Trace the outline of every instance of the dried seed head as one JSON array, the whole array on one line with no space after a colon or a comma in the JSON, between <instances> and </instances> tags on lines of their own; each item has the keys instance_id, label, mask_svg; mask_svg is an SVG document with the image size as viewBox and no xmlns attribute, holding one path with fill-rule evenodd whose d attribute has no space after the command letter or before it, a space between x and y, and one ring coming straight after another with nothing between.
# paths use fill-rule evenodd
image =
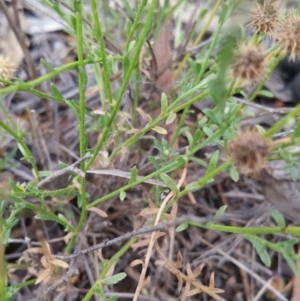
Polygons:
<instances>
[{"instance_id":1,"label":"dried seed head","mask_svg":"<svg viewBox=\"0 0 300 301\"><path fill-rule=\"evenodd\" d=\"M251 14L251 22L248 24L253 27L255 33L271 34L274 30L278 22L278 17L277 12L274 7L270 4L269 5L268 3L263 6L257 4L257 7L258 8L254 9L252 16Z\"/></svg>"},{"instance_id":2,"label":"dried seed head","mask_svg":"<svg viewBox=\"0 0 300 301\"><path fill-rule=\"evenodd\" d=\"M291 13L293 14L288 15L285 19L281 21L277 28L278 31L274 35L278 42L281 46L284 55L289 55L289 59L294 61L297 59L295 58L300 58L300 18L299 13L295 12Z\"/></svg>"},{"instance_id":3,"label":"dried seed head","mask_svg":"<svg viewBox=\"0 0 300 301\"><path fill-rule=\"evenodd\" d=\"M229 144L228 149L230 156L235 164L236 164L241 174L250 175L257 175L264 169L268 166L267 160L266 159L271 149L271 144L269 140L261 135L256 129L248 129L243 131L239 131L238 136L230 141Z\"/></svg>"},{"instance_id":4,"label":"dried seed head","mask_svg":"<svg viewBox=\"0 0 300 301\"><path fill-rule=\"evenodd\" d=\"M13 77L14 71L15 71L12 63L7 59L5 59L1 54L0 56L0 79L9 80Z\"/></svg>"},{"instance_id":5,"label":"dried seed head","mask_svg":"<svg viewBox=\"0 0 300 301\"><path fill-rule=\"evenodd\" d=\"M263 77L265 73L267 65L266 60L262 46L255 45L251 43L247 44L240 44L237 51L235 52L235 56L234 61L232 66L233 72L233 76L239 80L241 80L248 84L258 83Z\"/></svg>"}]
</instances>

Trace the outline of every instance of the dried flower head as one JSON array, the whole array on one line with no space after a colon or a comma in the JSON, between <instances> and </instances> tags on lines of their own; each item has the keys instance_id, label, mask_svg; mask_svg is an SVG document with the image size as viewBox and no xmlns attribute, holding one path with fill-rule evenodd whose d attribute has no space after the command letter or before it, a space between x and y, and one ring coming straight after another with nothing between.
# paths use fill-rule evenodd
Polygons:
<instances>
[{"instance_id":1,"label":"dried flower head","mask_svg":"<svg viewBox=\"0 0 300 301\"><path fill-rule=\"evenodd\" d=\"M13 64L7 59L5 59L1 54L0 57L0 79L9 80L13 77L14 71L15 71L14 68Z\"/></svg>"},{"instance_id":2,"label":"dried flower head","mask_svg":"<svg viewBox=\"0 0 300 301\"><path fill-rule=\"evenodd\" d=\"M254 10L251 16L251 22L248 24L253 27L255 33L271 34L274 30L275 29L278 22L278 16L277 12L271 4L267 3L263 6L257 4L257 6Z\"/></svg>"},{"instance_id":3,"label":"dried flower head","mask_svg":"<svg viewBox=\"0 0 300 301\"><path fill-rule=\"evenodd\" d=\"M256 83L260 81L263 77L265 73L267 65L265 55L262 47L258 45L254 45L252 42L247 44L240 44L235 54L234 61L232 66L233 72L233 76L239 80L241 80L247 83Z\"/></svg>"},{"instance_id":4,"label":"dried flower head","mask_svg":"<svg viewBox=\"0 0 300 301\"><path fill-rule=\"evenodd\" d=\"M299 13L293 12L292 14L288 15L285 19L281 21L277 28L277 33L273 34L281 46L284 55L289 55L289 59L294 61L298 58L300 58L300 18Z\"/></svg>"},{"instance_id":5,"label":"dried flower head","mask_svg":"<svg viewBox=\"0 0 300 301\"><path fill-rule=\"evenodd\" d=\"M241 174L250 175L250 174L257 175L264 169L268 166L267 160L266 159L269 154L271 150L271 141L263 136L255 129L248 129L241 131L239 131L238 136L229 142L228 150L231 158L238 168Z\"/></svg>"}]
</instances>

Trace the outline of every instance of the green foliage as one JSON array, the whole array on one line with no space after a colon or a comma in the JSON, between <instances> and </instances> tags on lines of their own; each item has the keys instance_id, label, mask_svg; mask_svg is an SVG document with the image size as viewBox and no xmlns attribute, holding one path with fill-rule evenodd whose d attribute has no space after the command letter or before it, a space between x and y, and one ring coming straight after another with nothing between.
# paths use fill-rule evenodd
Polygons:
<instances>
[{"instance_id":1,"label":"green foliage","mask_svg":"<svg viewBox=\"0 0 300 301\"><path fill-rule=\"evenodd\" d=\"M190 51L181 59L176 58L176 86L171 93L162 93L158 102L159 113L152 115L150 111L148 118L141 128L136 128L136 109L144 104L139 103L139 85L142 81L139 74L143 66L140 66L141 52L151 37L155 37L164 19L173 18L173 13L184 9L185 1L180 0L172 7L168 0L161 7L158 0L148 1L134 1L123 0L124 9L123 16L118 10L107 12L105 3L94 0L90 0L91 12L83 10L83 1L77 0L72 2L71 9L68 14L58 1L42 0L68 26L67 32L76 40L77 61L54 68L44 60L40 61L48 73L26 83L18 79L5 83L6 87L0 88L0 96L22 91L62 104L68 108L76 118L78 125L79 154L82 158L88 150L93 156L78 166L83 173L90 169L100 151L106 151L113 140L114 147L109 157L109 162L113 162L124 153L133 149L139 151L152 168L148 174L138 177L139 171L136 166L131 167L130 178L127 184L117 188L111 186L111 191L96 199L91 199L86 190L86 177L76 176L75 180L70 186L52 190L37 186L40 179L51 175L48 170L40 170L35 161L33 152L26 144L27 134L19 122L13 122L9 116L0 121L0 129L16 141L16 148L6 153L0 160L0 171L12 168L11 161L18 151L22 154L23 158L33 170L34 180L24 185L10 180L10 191L4 194L3 199L0 203L0 222L3 226L1 239L3 244L8 243L12 228L16 226L24 212L29 212L37 219L59 224L67 231L74 232L74 237L66 244L65 253L72 252L77 236L82 230L87 219L87 210L115 197L126 203L130 190L149 180L164 182L166 189L155 184L152 190L156 208L160 206L163 192L169 189L175 194L165 210L169 210L172 205L190 192L201 190L223 172L229 172L231 179L237 183L240 178L239 172L230 160L224 155L228 141L236 134L243 111L244 105L240 104L235 96L238 92L252 101L257 95L272 97L270 92L262 89L264 82L282 57L278 53L278 45L269 49L268 56L273 59L266 75L251 96L243 92L241 84L231 77L230 66L234 58L234 49L237 44L237 36L243 37L246 28L235 30L224 26L239 1L217 1L212 13L208 2L200 11L194 28L188 37L179 18L175 22L176 43L196 46L200 45L214 16L220 11L216 29L211 33L210 41L191 55ZM202 224L185 222L176 227L177 232L183 231L192 225L207 229L244 235L255 249L262 262L267 266L271 265L268 249L280 253L293 271L298 274L296 262L300 260L299 254L295 254L293 247L298 240L293 239L272 243L260 236L267 234L287 234L299 236L299 227L291 228L286 227L284 217L277 211L271 211L271 215L276 224L274 227L245 228L223 225L218 221L225 213L227 206L221 206L210 223ZM300 125L295 123L300 111L299 104L262 134L269 137L279 132L284 126L292 124L295 128L290 145L276 148L278 158L286 160L285 171L289 171L292 179L297 180L298 174L296 169L300 167L299 161L289 147L300 143ZM134 240L120 248L112 258L102 262L101 274L95 284L86 294L83 300L88 301L95 292L104 300L104 286L117 284L127 276L123 272L107 277L108 271L130 247ZM79 99L66 99L56 84L50 83L51 93L40 92L39 87L64 72L76 69L78 73ZM99 103L103 110L100 114L86 107L87 65L92 65L99 92ZM203 176L178 189L178 172L191 162L195 163L197 168L206 168ZM119 18L123 18L121 53L115 54L107 49L107 39L111 34L108 29L121 22ZM119 113L122 117L121 105L129 89L134 92L133 117L128 119L128 123L120 123ZM186 122L188 115L196 110L194 105L208 98L212 99L216 107L202 109L199 117L194 123ZM79 218L77 222L74 213L67 212L59 202L72 194L76 199ZM94 149L88 149L88 133L101 133ZM150 155L140 147L146 138L150 139L155 152ZM206 153L209 145L219 148L204 158L199 158L198 151ZM13 287L9 287L5 289L7 301L11 299L17 290ZM153 134L158 127L166 129L172 133L172 137L162 136L162 132ZM118 85L114 84L111 77L122 70L122 76ZM55 206L47 206L47 197L55 197L58 202ZM174 151L177 141L184 142L189 147ZM200 34L196 33L197 24L204 21ZM127 135L123 133L132 129L137 130ZM103 11L99 15L99 8L103 3ZM60 163L60 167L67 167L67 164ZM175 122L177 126L175 130L171 129ZM104 20L105 13L111 17ZM111 296L110 301L118 299ZM212 18L206 18L208 13Z\"/></svg>"}]
</instances>

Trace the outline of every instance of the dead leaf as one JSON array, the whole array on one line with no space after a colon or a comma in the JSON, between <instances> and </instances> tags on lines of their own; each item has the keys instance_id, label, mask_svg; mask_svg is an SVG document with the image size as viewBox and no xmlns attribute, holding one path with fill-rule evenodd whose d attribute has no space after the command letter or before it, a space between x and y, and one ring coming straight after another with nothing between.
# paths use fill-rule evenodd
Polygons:
<instances>
[{"instance_id":1,"label":"dead leaf","mask_svg":"<svg viewBox=\"0 0 300 301\"><path fill-rule=\"evenodd\" d=\"M136 266L140 264L143 266L144 266L144 262L140 259L137 259L135 260L130 263L130 267L132 267Z\"/></svg>"},{"instance_id":2,"label":"dead leaf","mask_svg":"<svg viewBox=\"0 0 300 301\"><path fill-rule=\"evenodd\" d=\"M108 217L108 215L102 210L96 207L92 207L87 209L89 210L87 211L91 211L97 213L99 216L104 217Z\"/></svg>"},{"instance_id":3,"label":"dead leaf","mask_svg":"<svg viewBox=\"0 0 300 301\"><path fill-rule=\"evenodd\" d=\"M151 77L156 80L156 86L161 92L168 93L173 89L174 85L174 80L171 68L170 69L170 64L172 60L173 52L173 28L171 20L168 20L162 25L162 29L158 37L155 41L152 47L154 56L151 61Z\"/></svg>"}]
</instances>

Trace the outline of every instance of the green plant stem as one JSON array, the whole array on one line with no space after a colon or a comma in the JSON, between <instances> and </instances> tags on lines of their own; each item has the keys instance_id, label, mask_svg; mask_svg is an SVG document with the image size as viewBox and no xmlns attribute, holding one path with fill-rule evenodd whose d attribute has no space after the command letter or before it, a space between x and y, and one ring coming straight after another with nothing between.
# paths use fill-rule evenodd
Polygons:
<instances>
[{"instance_id":1,"label":"green plant stem","mask_svg":"<svg viewBox=\"0 0 300 301\"><path fill-rule=\"evenodd\" d=\"M86 150L86 146L85 123L85 94L86 76L84 68L83 57L83 44L82 23L82 19L80 11L76 11L76 29L77 43L79 70L79 129L80 157L84 157ZM87 215L86 185L85 177L80 177L80 196L78 196L81 201L81 212L79 221L75 230L75 234L69 242L66 248L65 252L68 253L72 248L75 242L77 236L80 232L86 219ZM83 160L80 164L81 170L85 171L85 164Z\"/></svg>"},{"instance_id":2,"label":"green plant stem","mask_svg":"<svg viewBox=\"0 0 300 301\"><path fill-rule=\"evenodd\" d=\"M16 132L11 129L1 120L0 121L0 126L9 134L16 140L23 149L25 153L26 159L27 160L29 161L32 166L34 171L35 177L37 177L37 180L39 180L38 175L38 169L35 162L33 157L29 149L23 139L18 136Z\"/></svg>"},{"instance_id":3,"label":"green plant stem","mask_svg":"<svg viewBox=\"0 0 300 301\"><path fill-rule=\"evenodd\" d=\"M112 91L111 90L110 77L105 50L105 45L101 28L98 15L98 11L95 0L90 0L90 2L92 10L93 19L95 34L96 38L99 43L102 62L103 66L104 80L104 84L109 104L112 105L113 101Z\"/></svg>"},{"instance_id":4,"label":"green plant stem","mask_svg":"<svg viewBox=\"0 0 300 301\"><path fill-rule=\"evenodd\" d=\"M43 197L54 196L60 196L65 194L69 194L76 189L75 188L73 185L68 186L68 187L51 191L48 190L32 191L13 192L13 195L19 197L38 197L42 195Z\"/></svg>"},{"instance_id":5,"label":"green plant stem","mask_svg":"<svg viewBox=\"0 0 300 301\"><path fill-rule=\"evenodd\" d=\"M202 228L209 230L211 230L229 233L236 234L250 235L269 234L275 234L286 233L284 228L278 227L241 227L229 226L217 224L211 222L206 224L203 224L195 222L188 222L188 224L194 226ZM300 232L300 228L298 231Z\"/></svg>"},{"instance_id":6,"label":"green plant stem","mask_svg":"<svg viewBox=\"0 0 300 301\"><path fill-rule=\"evenodd\" d=\"M294 119L298 115L300 114L300 104L298 104L294 109L280 119L270 128L265 132L264 136L267 137L271 137L279 131L290 119Z\"/></svg>"},{"instance_id":7,"label":"green plant stem","mask_svg":"<svg viewBox=\"0 0 300 301\"><path fill-rule=\"evenodd\" d=\"M128 35L128 36L125 49L128 51L128 48L135 31L138 29L139 25L142 15L143 10L147 3L147 0L142 0L142 1L139 7L138 8L135 18L130 31Z\"/></svg>"},{"instance_id":8,"label":"green plant stem","mask_svg":"<svg viewBox=\"0 0 300 301\"><path fill-rule=\"evenodd\" d=\"M135 52L131 61L127 69L124 74L122 84L116 99L116 102L112 109L111 114L103 130L100 140L95 149L93 153L93 157L87 162L87 170L91 165L97 156L100 150L104 144L108 136L109 131L112 124L118 111L121 102L131 76L131 74L136 64L139 59L140 52L145 40L151 29L153 16L158 2L158 0L153 0L150 5L148 12L146 16L145 23L141 33L140 38L137 42Z\"/></svg>"},{"instance_id":9,"label":"green plant stem","mask_svg":"<svg viewBox=\"0 0 300 301\"><path fill-rule=\"evenodd\" d=\"M242 227L230 226L222 225L211 222L204 224L192 221L189 221L188 224L194 226L202 228L209 230L219 231L229 233L235 234L250 235L256 235L279 234L283 234L295 236L300 236L300 227L298 226L276 227Z\"/></svg>"},{"instance_id":10,"label":"green plant stem","mask_svg":"<svg viewBox=\"0 0 300 301\"><path fill-rule=\"evenodd\" d=\"M55 68L53 68L53 70L43 76L40 77L36 79L25 83L26 82L15 82L13 86L5 87L7 88L0 89L0 95L3 95L18 91L30 91L31 88L38 86L44 82L56 76L65 71L76 69L80 63L77 61ZM83 61L84 65L92 64L101 62L103 60L96 60L88 59ZM117 60L122 60L122 57L116 56L113 58Z\"/></svg>"},{"instance_id":11,"label":"green plant stem","mask_svg":"<svg viewBox=\"0 0 300 301\"><path fill-rule=\"evenodd\" d=\"M121 247L119 251L112 257L108 260L103 268L99 277L82 300L82 301L86 301L90 300L96 290L98 294L100 294L101 301L104 301L104 292L103 287L102 280L104 280L109 270L112 266L112 265L116 263L119 259L131 246L136 240L136 238L132 238L132 239L128 241L125 245Z\"/></svg>"}]
</instances>

